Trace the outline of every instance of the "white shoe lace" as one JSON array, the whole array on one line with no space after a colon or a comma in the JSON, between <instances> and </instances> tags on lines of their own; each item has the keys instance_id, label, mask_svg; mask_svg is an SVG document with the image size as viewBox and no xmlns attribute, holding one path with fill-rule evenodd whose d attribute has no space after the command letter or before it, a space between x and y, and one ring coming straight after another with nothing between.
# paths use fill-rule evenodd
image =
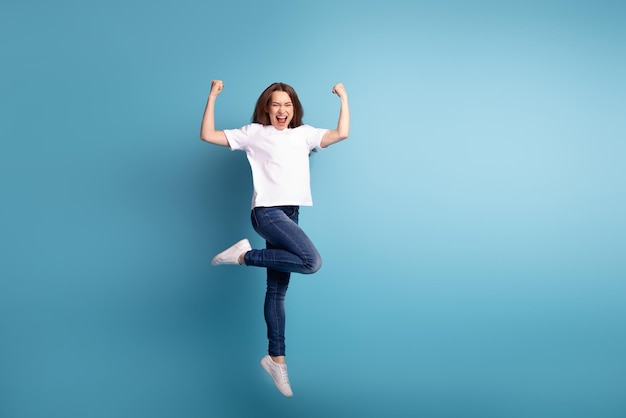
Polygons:
<instances>
[{"instance_id":1,"label":"white shoe lace","mask_svg":"<svg viewBox=\"0 0 626 418\"><path fill-rule=\"evenodd\" d=\"M285 365L279 365L280 373L281 371L281 376L283 384L288 385L290 385L289 379L288 377L287 370Z\"/></svg>"}]
</instances>

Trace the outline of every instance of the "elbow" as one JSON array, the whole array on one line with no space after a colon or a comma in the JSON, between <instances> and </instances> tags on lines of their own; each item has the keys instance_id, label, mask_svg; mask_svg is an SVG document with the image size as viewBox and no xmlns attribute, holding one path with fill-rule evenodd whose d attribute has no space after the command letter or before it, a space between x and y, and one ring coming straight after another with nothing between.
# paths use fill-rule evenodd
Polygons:
<instances>
[{"instance_id":1,"label":"elbow","mask_svg":"<svg viewBox=\"0 0 626 418\"><path fill-rule=\"evenodd\" d=\"M200 133L199 138L201 141L210 143L212 142L211 137L212 139L212 135L208 132L204 130L203 129Z\"/></svg>"},{"instance_id":2,"label":"elbow","mask_svg":"<svg viewBox=\"0 0 626 418\"><path fill-rule=\"evenodd\" d=\"M341 140L347 139L349 137L350 131L350 124L348 123L344 123L346 124L342 124L342 126L339 126L338 133L340 137Z\"/></svg>"}]
</instances>

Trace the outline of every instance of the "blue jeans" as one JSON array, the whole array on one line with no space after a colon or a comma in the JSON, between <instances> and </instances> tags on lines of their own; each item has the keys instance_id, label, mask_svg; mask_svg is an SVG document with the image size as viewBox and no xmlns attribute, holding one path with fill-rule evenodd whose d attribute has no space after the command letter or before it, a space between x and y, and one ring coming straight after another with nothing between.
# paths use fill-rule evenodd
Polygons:
<instances>
[{"instance_id":1,"label":"blue jeans","mask_svg":"<svg viewBox=\"0 0 626 418\"><path fill-rule=\"evenodd\" d=\"M285 316L284 301L289 283L291 273L312 274L319 270L321 266L321 258L317 250L311 241L298 224L299 206L281 206L279 207L257 207L252 210L251 219L253 227L258 234L266 240L266 249L248 251L244 257L244 264L250 266L265 267L267 271L267 286L264 309L264 313L268 332L269 348L268 353L272 356L285 356Z\"/></svg>"}]
</instances>

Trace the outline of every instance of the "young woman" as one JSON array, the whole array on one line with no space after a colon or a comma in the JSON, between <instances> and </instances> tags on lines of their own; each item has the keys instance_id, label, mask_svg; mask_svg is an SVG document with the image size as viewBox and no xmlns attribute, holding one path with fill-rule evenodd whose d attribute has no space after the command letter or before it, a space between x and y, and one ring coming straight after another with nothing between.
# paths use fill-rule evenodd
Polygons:
<instances>
[{"instance_id":1,"label":"young woman","mask_svg":"<svg viewBox=\"0 0 626 418\"><path fill-rule=\"evenodd\" d=\"M266 88L257 100L251 124L235 129L219 131L215 129L214 116L215 103L224 86L222 80L213 80L202 122L200 138L207 142L246 152L251 168L254 187L252 202L251 221L256 232L266 240L266 249L252 249L248 240L244 239L212 258L212 265L229 264L263 267L267 269L267 286L264 310L269 342L268 354L260 361L263 367L273 379L276 386L285 397L292 397L292 393L285 363L285 320L284 299L289 283L291 273L312 274L321 268L321 258L313 243L298 225L299 206L312 206L309 166L309 153L317 147L325 148L348 137L350 125L350 119L347 93L342 83L335 85L332 91L340 98L341 104L337 129L319 129L302 123L303 108L294 89L285 83L275 83Z\"/></svg>"}]
</instances>

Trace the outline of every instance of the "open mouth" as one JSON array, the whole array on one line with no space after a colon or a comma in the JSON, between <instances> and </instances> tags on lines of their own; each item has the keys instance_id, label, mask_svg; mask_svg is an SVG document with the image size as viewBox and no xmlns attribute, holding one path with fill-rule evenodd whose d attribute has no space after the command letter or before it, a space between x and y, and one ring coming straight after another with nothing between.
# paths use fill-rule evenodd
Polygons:
<instances>
[{"instance_id":1,"label":"open mouth","mask_svg":"<svg viewBox=\"0 0 626 418\"><path fill-rule=\"evenodd\" d=\"M286 123L287 119L287 116L277 116L277 121L280 123Z\"/></svg>"}]
</instances>

